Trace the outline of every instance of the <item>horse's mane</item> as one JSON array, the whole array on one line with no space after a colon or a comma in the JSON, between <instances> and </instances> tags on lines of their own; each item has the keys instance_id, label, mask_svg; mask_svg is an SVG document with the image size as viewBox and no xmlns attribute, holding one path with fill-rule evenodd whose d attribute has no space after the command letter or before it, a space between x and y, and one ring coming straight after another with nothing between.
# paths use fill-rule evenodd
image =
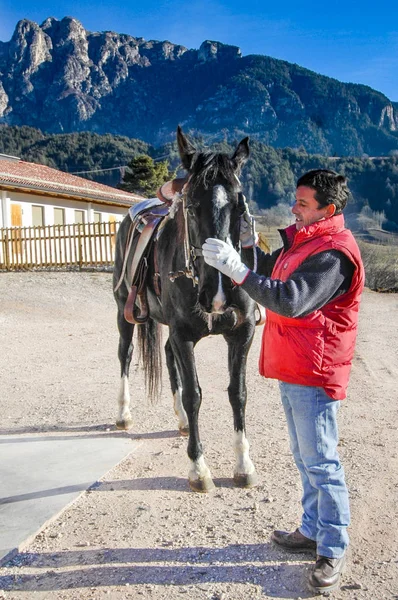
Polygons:
<instances>
[{"instance_id":1,"label":"horse's mane","mask_svg":"<svg viewBox=\"0 0 398 600\"><path fill-rule=\"evenodd\" d=\"M234 169L230 157L224 153L217 153L206 150L204 151L195 153L192 159L190 173L190 184L194 190L200 186L202 186L206 189L215 181L218 176L229 182L233 185L236 182Z\"/></svg>"},{"instance_id":2,"label":"horse's mane","mask_svg":"<svg viewBox=\"0 0 398 600\"><path fill-rule=\"evenodd\" d=\"M176 192L173 199L169 212L168 216L164 223L164 224L169 223L171 228L170 231L171 236L176 235L177 245L182 244L184 240L185 230L184 226L183 205L181 193Z\"/></svg>"}]
</instances>

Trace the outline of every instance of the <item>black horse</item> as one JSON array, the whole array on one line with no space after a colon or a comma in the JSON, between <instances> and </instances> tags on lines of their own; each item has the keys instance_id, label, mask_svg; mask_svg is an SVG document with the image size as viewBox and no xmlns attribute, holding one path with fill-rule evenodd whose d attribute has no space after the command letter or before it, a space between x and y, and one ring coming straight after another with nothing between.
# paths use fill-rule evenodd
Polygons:
<instances>
[{"instance_id":1,"label":"black horse","mask_svg":"<svg viewBox=\"0 0 398 600\"><path fill-rule=\"evenodd\" d=\"M160 370L159 323L169 327L169 335L165 351L175 410L179 420L181 434L189 434L188 455L191 462L188 481L194 491L206 492L215 487L204 458L199 435L198 418L202 395L195 366L194 347L200 339L210 334L222 334L228 345L228 366L230 379L228 391L234 419L236 464L234 470L234 483L245 488L256 484L255 469L249 455L249 444L245 434L246 381L246 363L256 324L254 303L245 292L211 266L206 265L201 254L201 247L207 237L219 238L239 248L239 219L245 207L238 176L249 155L248 138L241 140L232 157L222 153L200 152L190 143L178 126L177 139L181 161L188 174L183 190L175 195L169 214L165 219L149 256L148 265L147 292L150 316L146 323L138 325L138 335L145 372L152 390L156 392ZM120 226L117 237L114 276L115 298L118 306L119 358L121 365L121 386L117 428L128 429L132 424L128 383L129 367L132 358L134 325L125 320L124 310L131 281L123 281L123 266L131 219L127 215Z\"/></svg>"}]
</instances>

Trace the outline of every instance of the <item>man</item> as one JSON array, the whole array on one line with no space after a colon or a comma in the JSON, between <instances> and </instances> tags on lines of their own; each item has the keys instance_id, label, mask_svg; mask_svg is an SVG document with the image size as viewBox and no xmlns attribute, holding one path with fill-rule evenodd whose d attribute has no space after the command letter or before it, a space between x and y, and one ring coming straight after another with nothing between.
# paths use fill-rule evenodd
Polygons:
<instances>
[{"instance_id":1,"label":"man","mask_svg":"<svg viewBox=\"0 0 398 600\"><path fill-rule=\"evenodd\" d=\"M364 271L358 247L350 231L345 229L343 213L350 193L345 178L330 170L314 170L303 175L297 182L296 201L292 209L296 223L282 231L283 248L268 256L255 246L255 235L244 222L241 226L241 242L243 248L254 247L257 255L257 274L243 263L239 254L226 242L209 238L203 246L203 255L206 262L228 276L257 302L266 307L266 323L264 327L259 365L262 376L278 379L290 437L290 446L301 477L303 489L302 503L303 511L301 524L294 532L274 531L271 538L275 543L289 551L316 551L317 559L309 578L309 588L315 593L328 593L339 586L349 540L347 533L350 518L348 494L337 448L338 440L337 413L341 400L345 398L356 338L359 305L364 283Z\"/></svg>"}]
</instances>

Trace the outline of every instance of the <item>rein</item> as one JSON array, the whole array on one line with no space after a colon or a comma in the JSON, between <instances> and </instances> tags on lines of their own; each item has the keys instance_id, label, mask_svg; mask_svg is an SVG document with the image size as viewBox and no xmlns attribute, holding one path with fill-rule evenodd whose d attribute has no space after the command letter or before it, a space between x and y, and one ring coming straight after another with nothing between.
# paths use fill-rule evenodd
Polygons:
<instances>
[{"instance_id":1,"label":"rein","mask_svg":"<svg viewBox=\"0 0 398 600\"><path fill-rule=\"evenodd\" d=\"M171 282L174 282L178 277L184 276L192 280L194 287L198 285L198 277L195 273L194 262L198 256L203 256L202 249L191 245L189 239L188 214L188 209L186 200L187 198L187 186L189 182L189 178L181 190L180 196L182 200L182 204L184 223L184 237L183 244L185 264L185 268L182 270L171 272L168 275Z\"/></svg>"},{"instance_id":2,"label":"rein","mask_svg":"<svg viewBox=\"0 0 398 600\"><path fill-rule=\"evenodd\" d=\"M184 250L185 268L182 270L171 272L168 275L171 282L173 282L178 278L184 276L192 280L194 287L198 285L198 277L195 273L195 261L198 257L203 256L202 248L199 248L190 243L188 221L187 189L190 178L188 178L181 190L180 195L182 201L184 224L184 240L183 244ZM235 175L235 176L240 186L239 178Z\"/></svg>"}]
</instances>

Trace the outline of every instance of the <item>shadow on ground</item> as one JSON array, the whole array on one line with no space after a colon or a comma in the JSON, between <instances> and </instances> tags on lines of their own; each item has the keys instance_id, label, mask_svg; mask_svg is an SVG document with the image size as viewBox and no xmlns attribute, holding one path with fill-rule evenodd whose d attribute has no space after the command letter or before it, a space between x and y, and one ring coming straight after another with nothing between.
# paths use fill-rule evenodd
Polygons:
<instances>
[{"instance_id":1,"label":"shadow on ground","mask_svg":"<svg viewBox=\"0 0 398 600\"><path fill-rule=\"evenodd\" d=\"M289 562L280 560L280 556L270 544L258 545L246 545L242 544L218 548L198 547L172 548L144 548L96 549L35 554L31 553L21 554L8 563L8 567L19 566L37 570L32 574L5 575L0 577L0 590L34 592L93 587L98 588L132 585L185 585L226 583L235 584L249 583L259 585L268 596L279 598L290 598L293 594L305 599L313 595L305 590L306 560L303 555L289 558Z\"/></svg>"}]
</instances>

